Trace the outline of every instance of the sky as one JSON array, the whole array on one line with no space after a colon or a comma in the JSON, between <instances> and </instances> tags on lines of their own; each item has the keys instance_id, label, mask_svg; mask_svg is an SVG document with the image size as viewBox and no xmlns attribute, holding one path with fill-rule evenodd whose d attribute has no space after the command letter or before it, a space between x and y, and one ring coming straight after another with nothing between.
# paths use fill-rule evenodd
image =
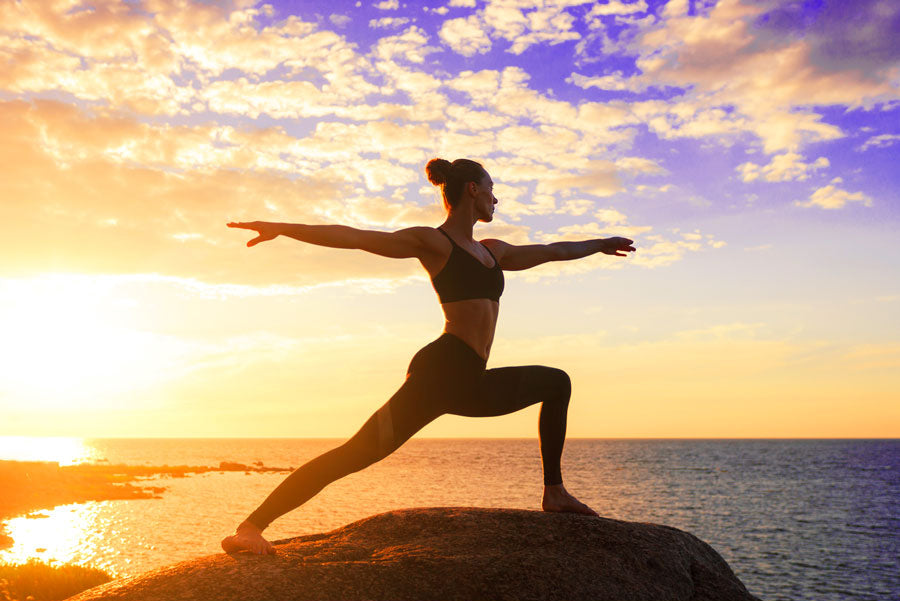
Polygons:
<instances>
[{"instance_id":1,"label":"sky","mask_svg":"<svg viewBox=\"0 0 900 601\"><path fill-rule=\"evenodd\" d=\"M478 159L491 174L499 201L493 223L477 225L475 235L519 244L627 236L639 250L626 258L601 255L509 273L489 366L540 364L564 368L574 380L568 434L572 437L895 437L900 435L900 168L900 4L893 1L719 1L441 0L437 2L254 2L21 0L0 3L0 229L0 436L128 436L347 437L401 385L411 355L440 334L443 319L434 292L418 262L306 245L285 238L246 248L251 233L224 227L229 220L335 224L388 231L443 222L439 191L426 180L423 167L432 157ZM479 419L442 416L418 434L428 437L536 437L538 407L507 416Z\"/></svg>"}]
</instances>

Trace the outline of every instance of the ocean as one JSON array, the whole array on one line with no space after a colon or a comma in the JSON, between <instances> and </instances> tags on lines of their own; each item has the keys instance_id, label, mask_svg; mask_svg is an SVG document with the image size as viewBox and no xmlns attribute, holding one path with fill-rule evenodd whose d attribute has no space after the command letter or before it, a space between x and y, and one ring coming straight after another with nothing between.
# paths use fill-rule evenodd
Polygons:
<instances>
[{"instance_id":1,"label":"ocean","mask_svg":"<svg viewBox=\"0 0 900 601\"><path fill-rule=\"evenodd\" d=\"M752 593L765 600L900 600L900 440L716 440L568 439L563 458L563 473L567 489L607 518L665 524L693 533L717 549ZM30 558L97 566L117 576L134 575L153 568L220 551L218 544L287 474L281 473L210 472L183 478L155 477L138 483L167 488L160 499L92 502L62 506L39 513L45 517L16 517L5 522L15 545L0 552L0 561L21 562ZM431 506L467 506L539 509L542 481L537 439L413 439L385 460L330 485L307 504L274 522L266 533L272 540L330 530L376 513L401 508ZM138 465L218 465L222 461L294 468L343 441L308 439L50 439L0 438L0 459L50 459L64 463L105 462Z\"/></svg>"}]
</instances>

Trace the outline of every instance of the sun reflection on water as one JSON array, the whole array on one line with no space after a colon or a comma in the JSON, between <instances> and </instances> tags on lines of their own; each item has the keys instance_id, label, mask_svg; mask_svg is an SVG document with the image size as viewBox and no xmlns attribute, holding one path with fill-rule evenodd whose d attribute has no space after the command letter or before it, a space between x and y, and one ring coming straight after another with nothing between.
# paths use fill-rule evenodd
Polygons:
<instances>
[{"instance_id":1,"label":"sun reflection on water","mask_svg":"<svg viewBox=\"0 0 900 601\"><path fill-rule=\"evenodd\" d=\"M15 436L1 436L0 441L0 460L27 461L47 461L58 462L61 466L94 461L98 459L97 450L86 444L85 439L70 437L37 437Z\"/></svg>"},{"instance_id":2,"label":"sun reflection on water","mask_svg":"<svg viewBox=\"0 0 900 601\"><path fill-rule=\"evenodd\" d=\"M97 546L100 540L96 533L103 529L100 516L103 503L91 502L84 504L74 504L59 506L51 510L36 511L31 517L19 517L7 520L5 526L8 534L13 538L14 542L12 546L0 552L0 561L11 563L24 563L34 558L47 562L81 564L89 563L94 566L109 570L110 566L97 565Z\"/></svg>"}]
</instances>

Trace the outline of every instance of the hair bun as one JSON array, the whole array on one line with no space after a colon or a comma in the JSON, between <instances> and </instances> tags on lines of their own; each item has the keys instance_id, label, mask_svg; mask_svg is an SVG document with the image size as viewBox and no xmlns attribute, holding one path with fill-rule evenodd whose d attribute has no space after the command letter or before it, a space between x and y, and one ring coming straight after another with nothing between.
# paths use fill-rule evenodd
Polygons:
<instances>
[{"instance_id":1,"label":"hair bun","mask_svg":"<svg viewBox=\"0 0 900 601\"><path fill-rule=\"evenodd\" d=\"M446 183L448 179L449 174L452 164L445 159L435 158L428 162L425 169L428 179L433 185L438 186Z\"/></svg>"}]
</instances>

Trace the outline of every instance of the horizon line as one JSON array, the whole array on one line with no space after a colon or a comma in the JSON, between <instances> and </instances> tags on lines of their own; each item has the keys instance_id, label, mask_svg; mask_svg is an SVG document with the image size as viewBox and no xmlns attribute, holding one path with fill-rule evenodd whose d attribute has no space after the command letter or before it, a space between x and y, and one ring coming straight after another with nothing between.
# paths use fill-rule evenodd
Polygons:
<instances>
[{"instance_id":1,"label":"horizon line","mask_svg":"<svg viewBox=\"0 0 900 601\"><path fill-rule=\"evenodd\" d=\"M152 435L146 436L93 436L0 434L0 438L58 438L92 440L106 439L111 440L345 440L347 436L324 436L320 437L290 436L159 436ZM793 437L789 436L711 437L637 437L567 437L565 441L584 440L900 440L900 436L879 436L871 437L849 436L799 436ZM410 440L537 440L537 437L455 437L424 436L411 438Z\"/></svg>"}]
</instances>

